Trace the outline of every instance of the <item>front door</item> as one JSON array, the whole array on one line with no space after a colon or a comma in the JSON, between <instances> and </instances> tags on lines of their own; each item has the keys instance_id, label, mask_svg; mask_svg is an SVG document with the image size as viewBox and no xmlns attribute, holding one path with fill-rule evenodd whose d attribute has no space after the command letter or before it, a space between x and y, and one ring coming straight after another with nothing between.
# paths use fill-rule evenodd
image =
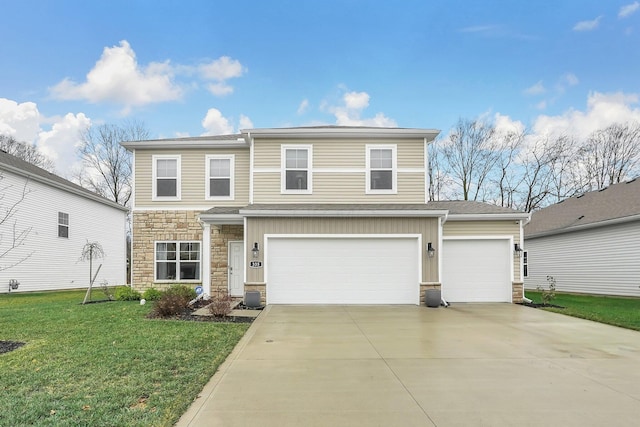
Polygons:
<instances>
[{"instance_id":1,"label":"front door","mask_svg":"<svg viewBox=\"0 0 640 427\"><path fill-rule=\"evenodd\" d=\"M229 291L230 296L243 296L244 292L244 256L243 252L244 248L244 243L241 241L234 241L229 243L228 275Z\"/></svg>"}]
</instances>

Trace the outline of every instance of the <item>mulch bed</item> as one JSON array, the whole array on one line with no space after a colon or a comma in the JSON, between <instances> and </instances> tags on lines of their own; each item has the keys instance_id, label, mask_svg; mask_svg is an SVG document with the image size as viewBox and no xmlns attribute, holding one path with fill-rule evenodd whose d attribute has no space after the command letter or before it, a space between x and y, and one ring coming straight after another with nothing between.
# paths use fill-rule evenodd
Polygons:
<instances>
[{"instance_id":1,"label":"mulch bed","mask_svg":"<svg viewBox=\"0 0 640 427\"><path fill-rule=\"evenodd\" d=\"M146 317L153 319L178 320L204 322L236 323L252 323L255 319L254 317L234 316L225 316L219 317L213 316L193 315L194 312L199 309L207 306L210 302L208 301L198 300L190 307L184 310L181 314L165 317L158 316L151 312ZM241 304L235 309L244 309L243 303Z\"/></svg>"},{"instance_id":2,"label":"mulch bed","mask_svg":"<svg viewBox=\"0 0 640 427\"><path fill-rule=\"evenodd\" d=\"M521 305L534 308L554 308L563 309L567 307L551 304L535 303L531 302L533 303L520 303L520 305Z\"/></svg>"},{"instance_id":3,"label":"mulch bed","mask_svg":"<svg viewBox=\"0 0 640 427\"><path fill-rule=\"evenodd\" d=\"M0 354L7 353L11 351L15 350L26 344L26 343L22 342L10 341L0 341Z\"/></svg>"}]
</instances>

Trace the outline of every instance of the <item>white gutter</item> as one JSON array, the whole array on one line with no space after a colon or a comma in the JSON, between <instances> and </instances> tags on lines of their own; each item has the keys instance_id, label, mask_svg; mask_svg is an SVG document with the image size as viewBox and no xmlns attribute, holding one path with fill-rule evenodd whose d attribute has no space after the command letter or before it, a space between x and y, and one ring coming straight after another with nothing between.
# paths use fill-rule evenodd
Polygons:
<instances>
[{"instance_id":1,"label":"white gutter","mask_svg":"<svg viewBox=\"0 0 640 427\"><path fill-rule=\"evenodd\" d=\"M526 236L529 239L567 233L571 232L591 229L606 226L614 225L640 220L640 214L606 220L593 223L586 224L575 226L558 230L552 230L544 232L533 234Z\"/></svg>"},{"instance_id":2,"label":"white gutter","mask_svg":"<svg viewBox=\"0 0 640 427\"><path fill-rule=\"evenodd\" d=\"M310 217L338 217L342 216L361 217L446 217L448 211L444 210L369 210L365 209L361 210L315 210L305 209L301 210L281 209L268 210L266 209L257 210L245 209L240 209L239 213L244 216L251 217L297 217L301 216Z\"/></svg>"},{"instance_id":3,"label":"white gutter","mask_svg":"<svg viewBox=\"0 0 640 427\"><path fill-rule=\"evenodd\" d=\"M530 213L501 213L487 214L477 213L475 214L449 214L448 219L450 221L468 221L475 220L473 221L482 220L530 220Z\"/></svg>"}]
</instances>

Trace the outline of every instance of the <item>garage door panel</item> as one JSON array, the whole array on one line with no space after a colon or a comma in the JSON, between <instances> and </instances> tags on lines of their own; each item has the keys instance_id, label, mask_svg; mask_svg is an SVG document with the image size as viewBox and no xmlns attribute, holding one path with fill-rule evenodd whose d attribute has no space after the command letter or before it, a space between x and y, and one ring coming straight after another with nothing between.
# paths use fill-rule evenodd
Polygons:
<instances>
[{"instance_id":1,"label":"garage door panel","mask_svg":"<svg viewBox=\"0 0 640 427\"><path fill-rule=\"evenodd\" d=\"M276 303L356 304L417 304L419 295L418 287L419 273L419 250L417 238L269 238L267 258L267 299L269 303Z\"/></svg>"},{"instance_id":2,"label":"garage door panel","mask_svg":"<svg viewBox=\"0 0 640 427\"><path fill-rule=\"evenodd\" d=\"M445 240L443 254L442 291L443 297L449 302L510 302L512 297L510 276L511 260L510 241L503 239L471 239L467 240Z\"/></svg>"}]
</instances>

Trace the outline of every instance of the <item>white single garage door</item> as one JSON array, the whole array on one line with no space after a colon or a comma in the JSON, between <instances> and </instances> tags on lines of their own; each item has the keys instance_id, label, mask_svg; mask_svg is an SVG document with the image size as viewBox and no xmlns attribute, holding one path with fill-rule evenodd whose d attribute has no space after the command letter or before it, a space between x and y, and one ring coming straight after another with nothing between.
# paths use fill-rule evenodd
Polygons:
<instances>
[{"instance_id":1,"label":"white single garage door","mask_svg":"<svg viewBox=\"0 0 640 427\"><path fill-rule=\"evenodd\" d=\"M442 258L442 297L449 302L512 302L511 267L512 257L510 240L504 239L488 239L484 240L476 239L463 240L444 240Z\"/></svg>"},{"instance_id":2,"label":"white single garage door","mask_svg":"<svg viewBox=\"0 0 640 427\"><path fill-rule=\"evenodd\" d=\"M420 250L417 238L398 237L368 238L348 236L328 237L268 237L265 264L267 303L272 304L419 304Z\"/></svg>"}]
</instances>

